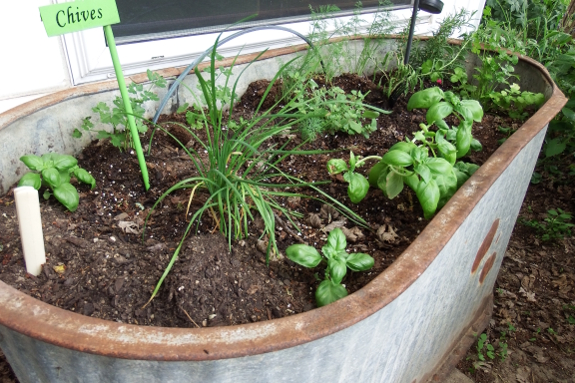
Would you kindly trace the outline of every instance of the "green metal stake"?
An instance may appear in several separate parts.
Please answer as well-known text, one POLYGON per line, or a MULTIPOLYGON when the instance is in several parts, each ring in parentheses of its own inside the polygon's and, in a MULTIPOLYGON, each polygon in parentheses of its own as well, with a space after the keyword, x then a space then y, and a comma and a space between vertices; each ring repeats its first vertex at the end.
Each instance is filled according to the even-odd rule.
POLYGON ((116 76, 126 112, 129 126, 137 156, 139 162, 146 191, 150 188, 148 171, 143 152, 131 105, 128 93, 122 71, 121 66, 116 47, 113 32, 110 24, 103 27, 113 63, 116 76))

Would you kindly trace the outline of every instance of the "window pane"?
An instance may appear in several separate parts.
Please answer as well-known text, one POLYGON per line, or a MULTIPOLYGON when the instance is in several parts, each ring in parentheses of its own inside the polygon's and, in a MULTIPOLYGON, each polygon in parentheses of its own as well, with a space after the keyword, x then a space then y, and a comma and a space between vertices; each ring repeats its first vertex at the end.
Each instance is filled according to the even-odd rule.
MULTIPOLYGON (((349 11, 354 9, 356 0, 345 0, 341 1, 333 0, 170 0, 162 3, 156 0, 116 0, 120 15, 121 23, 113 26, 114 33, 120 42, 138 41, 212 32, 250 16, 257 14, 258 16, 242 26, 266 23, 281 23, 309 18, 310 12, 310 4, 316 9, 321 5, 335 4, 343 11, 349 11), (131 39, 126 37, 142 35, 141 38, 131 39), (178 34, 174 31, 183 31, 178 34)), ((378 6, 378 0, 368 0, 363 2, 363 9, 374 8, 378 6)), ((391 0, 394 5, 411 5, 411 0, 391 0)))

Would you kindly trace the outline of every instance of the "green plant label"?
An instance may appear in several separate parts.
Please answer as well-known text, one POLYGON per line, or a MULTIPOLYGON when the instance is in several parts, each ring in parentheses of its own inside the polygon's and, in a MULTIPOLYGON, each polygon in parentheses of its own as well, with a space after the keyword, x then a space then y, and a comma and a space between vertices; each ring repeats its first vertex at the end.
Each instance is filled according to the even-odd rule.
POLYGON ((85 0, 44 6, 39 8, 42 20, 49 37, 108 25, 117 24, 120 20, 115 0, 85 0))

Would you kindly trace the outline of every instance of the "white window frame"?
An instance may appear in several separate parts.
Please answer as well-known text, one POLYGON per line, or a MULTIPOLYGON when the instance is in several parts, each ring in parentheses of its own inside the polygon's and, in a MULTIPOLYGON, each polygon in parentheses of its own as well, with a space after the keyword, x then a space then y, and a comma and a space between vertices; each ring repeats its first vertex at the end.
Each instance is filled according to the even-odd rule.
MULTIPOLYGON (((214 43, 218 33, 198 35, 119 45, 118 51, 125 76, 143 72, 147 69, 156 70, 171 67, 187 66, 190 62, 214 43)), ((72 84, 77 85, 97 81, 108 80, 115 77, 112 63, 108 49, 105 42, 104 34, 101 27, 62 36, 63 41, 68 61, 72 84)), ((218 52, 226 57, 235 55, 256 52, 268 48, 279 48, 303 43, 301 39, 286 32, 269 30, 255 32, 239 37, 223 46, 218 52)), ((433 16, 421 11, 418 16, 417 33, 424 34, 433 29, 433 16)), ((406 21, 411 17, 412 8, 391 11, 396 24, 404 26, 406 21)), ((310 31, 310 21, 282 24, 306 36, 310 31)), ((373 18, 374 13, 367 13, 361 16, 367 21, 373 18)), ((337 18, 344 21, 352 16, 337 18)), ((54 0, 54 2, 62 3, 66 0, 54 0)), ((234 32, 225 32, 223 37, 234 32)))

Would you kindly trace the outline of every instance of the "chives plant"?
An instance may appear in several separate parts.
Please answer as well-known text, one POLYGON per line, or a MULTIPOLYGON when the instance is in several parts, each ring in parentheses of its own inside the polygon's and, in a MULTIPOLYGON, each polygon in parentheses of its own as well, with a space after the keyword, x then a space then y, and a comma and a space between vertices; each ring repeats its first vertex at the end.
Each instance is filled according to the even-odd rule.
MULTIPOLYGON (((233 239, 247 238, 249 234, 248 223, 260 215, 264 223, 262 238, 267 237, 268 243, 266 258, 268 262, 270 254, 279 254, 275 237, 276 217, 283 216, 297 229, 294 219, 302 215, 289 210, 277 202, 276 198, 297 196, 307 198, 314 198, 287 190, 306 186, 312 188, 320 195, 322 200, 336 206, 353 221, 365 225, 364 221, 349 209, 320 190, 315 186, 326 182, 307 183, 284 172, 278 167, 281 161, 290 155, 317 154, 321 151, 300 151, 301 144, 290 150, 286 149, 289 141, 279 146, 269 143, 271 138, 286 133, 306 119, 322 117, 327 114, 327 108, 310 108, 302 113, 301 97, 297 97, 298 92, 305 92, 301 85, 295 84, 284 92, 271 108, 261 112, 262 105, 274 83, 293 60, 282 66, 270 83, 257 107, 252 120, 234 123, 235 129, 228 129, 225 125, 224 113, 226 105, 229 100, 229 121, 231 122, 237 84, 243 73, 263 52, 245 67, 234 83, 231 93, 216 85, 216 67, 218 38, 211 53, 209 76, 207 81, 196 68, 196 73, 207 111, 198 107, 202 116, 194 121, 202 121, 207 140, 202 140, 193 128, 178 124, 190 133, 207 155, 207 160, 196 150, 186 148, 184 144, 178 141, 187 154, 197 170, 197 175, 180 181, 167 190, 156 202, 150 212, 169 194, 180 189, 190 189, 189 207, 195 194, 200 189, 206 190, 209 196, 206 202, 192 215, 183 237, 173 255, 169 264, 157 285, 150 300, 155 296, 181 250, 185 238, 195 222, 196 227, 206 212, 213 217, 220 232, 227 237, 230 245, 233 239), (281 104, 281 113, 273 112, 281 104), (270 181, 281 179, 280 183, 270 181)), ((224 89, 228 88, 235 58, 230 69, 220 71, 225 77, 224 89)))

